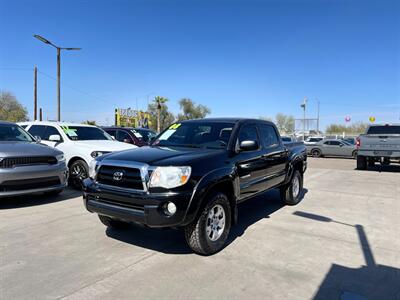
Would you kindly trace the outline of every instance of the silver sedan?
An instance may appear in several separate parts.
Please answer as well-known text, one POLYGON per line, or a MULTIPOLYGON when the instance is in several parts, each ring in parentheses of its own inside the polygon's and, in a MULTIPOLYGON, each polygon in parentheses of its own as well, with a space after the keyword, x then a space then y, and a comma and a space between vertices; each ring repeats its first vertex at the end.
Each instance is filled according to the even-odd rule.
POLYGON ((357 152, 356 146, 349 143, 345 141, 341 140, 327 139, 329 140, 324 140, 319 142, 314 145, 307 145, 308 154, 312 155, 313 157, 332 156, 351 157, 356 158, 357 152))

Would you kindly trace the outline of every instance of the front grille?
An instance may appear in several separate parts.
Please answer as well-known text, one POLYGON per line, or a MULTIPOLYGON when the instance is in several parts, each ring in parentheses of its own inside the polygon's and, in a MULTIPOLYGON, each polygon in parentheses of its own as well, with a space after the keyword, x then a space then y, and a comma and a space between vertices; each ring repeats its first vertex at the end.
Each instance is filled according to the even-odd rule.
POLYGON ((0 168, 12 168, 18 166, 34 165, 43 164, 47 164, 52 165, 57 163, 57 159, 55 157, 49 156, 36 156, 34 157, 11 157, 3 158, 0 162, 0 168))
POLYGON ((136 168, 121 167, 111 166, 101 166, 98 171, 97 176, 97 183, 104 184, 119 187, 139 190, 143 190, 143 184, 140 169, 136 168), (114 174, 117 172, 121 172, 123 174, 121 180, 115 180, 114 174))
POLYGON ((44 188, 58 185, 60 184, 60 180, 58 176, 54 176, 50 177, 47 177, 30 179, 20 180, 14 180, 4 181, 0 186, 0 191, 5 192, 24 190, 35 189, 44 188))

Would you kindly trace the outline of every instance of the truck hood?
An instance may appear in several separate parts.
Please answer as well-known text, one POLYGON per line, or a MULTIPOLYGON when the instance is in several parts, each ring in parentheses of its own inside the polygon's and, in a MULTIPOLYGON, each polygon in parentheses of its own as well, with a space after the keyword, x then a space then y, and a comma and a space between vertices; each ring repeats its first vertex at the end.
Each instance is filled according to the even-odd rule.
POLYGON ((74 141, 74 146, 87 149, 91 151, 104 151, 111 152, 137 148, 137 146, 112 140, 90 140, 86 141, 74 141))
POLYGON ((153 147, 145 146, 140 148, 111 154, 104 156, 104 161, 110 160, 127 161, 146 163, 150 165, 157 165, 161 166, 170 165, 178 165, 192 164, 195 160, 212 158, 227 152, 223 149, 190 148, 182 147, 153 147))
POLYGON ((17 157, 22 156, 26 157, 27 156, 55 156, 63 153, 58 150, 45 145, 32 142, 33 143, 27 142, 0 142, 0 157, 17 157))

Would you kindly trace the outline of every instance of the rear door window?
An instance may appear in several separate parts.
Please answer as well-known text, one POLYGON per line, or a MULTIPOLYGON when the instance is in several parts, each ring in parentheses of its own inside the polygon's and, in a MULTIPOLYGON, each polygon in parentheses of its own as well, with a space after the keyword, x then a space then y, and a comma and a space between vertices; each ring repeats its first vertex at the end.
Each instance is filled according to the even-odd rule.
POLYGON ((269 125, 261 124, 259 126, 261 133, 261 138, 263 146, 266 148, 274 147, 279 145, 279 141, 278 136, 273 126, 269 125))
POLYGON ((389 126, 371 126, 368 130, 367 134, 382 134, 380 135, 389 134, 400 134, 400 126, 396 125, 397 126, 393 126, 387 125, 389 126))

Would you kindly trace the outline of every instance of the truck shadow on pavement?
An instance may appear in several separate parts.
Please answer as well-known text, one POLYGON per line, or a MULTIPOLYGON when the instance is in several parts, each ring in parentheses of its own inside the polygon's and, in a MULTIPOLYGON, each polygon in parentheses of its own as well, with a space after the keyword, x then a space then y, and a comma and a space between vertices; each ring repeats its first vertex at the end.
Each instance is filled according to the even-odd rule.
MULTIPOLYGON (((175 230, 173 229, 159 229, 145 228, 138 225, 132 225, 126 230, 115 230, 108 228, 106 230, 106 235, 111 238, 140 247, 149 249, 169 254, 191 254, 193 253, 186 243, 182 229, 175 230)), ((243 235, 247 228, 261 220, 269 217, 275 212, 283 207, 280 197, 279 190, 275 189, 256 196, 240 204, 238 208, 239 212, 238 219, 238 223, 232 227, 225 248, 229 246, 235 239, 243 235)), ((303 195, 304 196, 307 191, 305 188, 303 195)))
POLYGON ((333 220, 327 217, 299 211, 295 211, 294 215, 322 222, 330 222, 354 228, 357 232, 361 250, 366 264, 358 268, 352 268, 336 264, 332 264, 330 268, 313 297, 314 300, 365 300, 380 299, 391 300, 400 299, 400 269, 389 266, 381 265, 376 263, 372 250, 369 244, 368 239, 363 226, 358 224, 354 225, 333 220))
POLYGON ((26 207, 43 205, 58 202, 72 199, 81 196, 83 192, 75 190, 71 188, 67 188, 60 194, 56 196, 40 194, 28 195, 12 197, 1 199, 0 204, 0 210, 21 208, 26 207))

